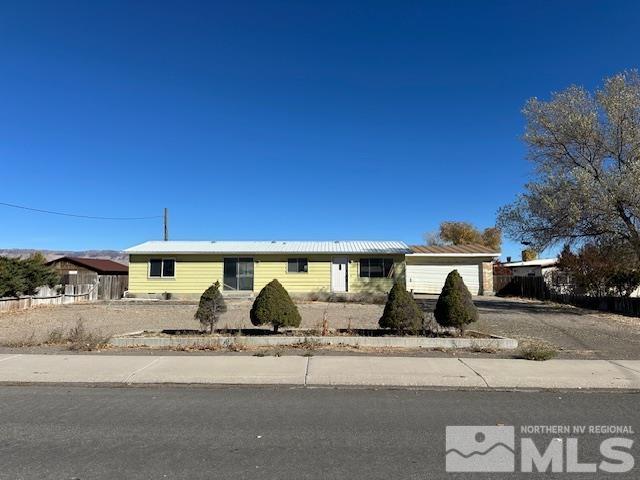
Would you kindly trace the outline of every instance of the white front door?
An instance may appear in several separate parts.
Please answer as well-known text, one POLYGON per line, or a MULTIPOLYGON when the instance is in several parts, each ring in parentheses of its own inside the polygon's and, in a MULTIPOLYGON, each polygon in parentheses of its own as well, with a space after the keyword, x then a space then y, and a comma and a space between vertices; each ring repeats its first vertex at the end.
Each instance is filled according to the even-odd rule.
POLYGON ((347 292, 347 279, 348 259, 345 257, 336 257, 332 259, 331 280, 332 292, 347 292))

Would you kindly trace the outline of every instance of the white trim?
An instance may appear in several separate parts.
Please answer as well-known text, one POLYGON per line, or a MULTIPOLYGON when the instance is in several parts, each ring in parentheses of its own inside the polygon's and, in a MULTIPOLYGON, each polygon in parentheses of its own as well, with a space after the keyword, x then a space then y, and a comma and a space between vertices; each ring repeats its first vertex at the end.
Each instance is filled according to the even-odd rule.
POLYGON ((175 257, 157 257, 153 258, 149 258, 147 261, 147 280, 175 280, 177 272, 177 266, 178 262, 176 261, 175 257), (161 276, 150 276, 150 268, 151 260, 161 260, 161 276), (164 264, 163 266, 165 260, 174 260, 174 276, 164 276, 163 272, 164 270, 164 264))
POLYGON ((497 258, 501 256, 501 253, 496 253, 416 253, 406 254, 406 257, 478 257, 497 258))

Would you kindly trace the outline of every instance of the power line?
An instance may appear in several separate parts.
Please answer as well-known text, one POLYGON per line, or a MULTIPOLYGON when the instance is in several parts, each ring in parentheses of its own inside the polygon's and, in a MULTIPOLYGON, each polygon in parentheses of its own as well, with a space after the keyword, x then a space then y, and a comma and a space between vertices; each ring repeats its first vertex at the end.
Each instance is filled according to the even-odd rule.
POLYGON ((111 217, 97 216, 74 214, 47 210, 28 207, 4 202, 0 202, 0 205, 23 210, 31 211, 48 214, 71 217, 78 218, 101 220, 145 220, 163 218, 163 215, 148 216, 138 217, 111 217))

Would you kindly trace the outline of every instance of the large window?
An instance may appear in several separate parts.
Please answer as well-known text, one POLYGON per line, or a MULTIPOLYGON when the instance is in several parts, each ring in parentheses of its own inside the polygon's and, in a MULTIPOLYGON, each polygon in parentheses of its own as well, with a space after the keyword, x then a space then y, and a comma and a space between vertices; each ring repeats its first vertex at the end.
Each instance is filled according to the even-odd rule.
POLYGON ((304 273, 308 272, 308 258, 288 258, 288 273, 304 273))
POLYGON ((154 278, 171 278, 175 277, 175 259, 151 259, 149 262, 149 277, 154 278))
POLYGON ((360 259, 360 277, 367 278, 392 278, 394 270, 393 265, 393 259, 387 258, 384 259, 380 258, 372 258, 368 259, 360 259))

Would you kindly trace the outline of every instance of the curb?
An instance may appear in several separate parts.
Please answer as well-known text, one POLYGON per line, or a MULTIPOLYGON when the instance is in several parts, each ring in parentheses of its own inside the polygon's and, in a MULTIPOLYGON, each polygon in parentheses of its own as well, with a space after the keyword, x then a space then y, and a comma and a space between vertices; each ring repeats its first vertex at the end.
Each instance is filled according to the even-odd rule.
POLYGON ((110 339, 109 344, 118 347, 177 347, 208 346, 227 347, 233 345, 260 347, 299 345, 307 344, 311 347, 323 345, 381 348, 386 348, 465 349, 479 349, 512 350, 518 348, 518 340, 496 336, 489 338, 458 338, 406 337, 390 337, 309 336, 255 337, 247 336, 237 337, 233 336, 223 337, 192 336, 172 337, 151 336, 147 337, 139 336, 117 336, 110 339))

